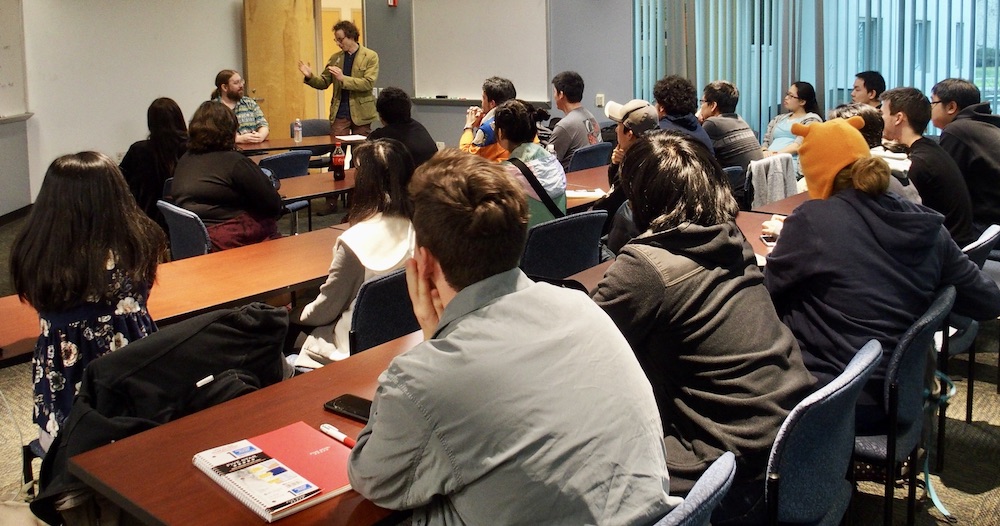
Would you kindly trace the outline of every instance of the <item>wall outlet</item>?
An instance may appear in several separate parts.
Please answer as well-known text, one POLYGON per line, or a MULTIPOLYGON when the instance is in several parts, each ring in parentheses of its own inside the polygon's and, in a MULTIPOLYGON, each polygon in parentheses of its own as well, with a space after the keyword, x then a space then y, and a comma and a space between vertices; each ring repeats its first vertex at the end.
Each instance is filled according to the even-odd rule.
POLYGON ((444 149, 446 146, 444 142, 442 141, 438 141, 437 140, 436 145, 439 151, 444 149))
POLYGON ((595 103, 596 107, 604 107, 605 103, 605 95, 602 93, 598 93, 597 95, 596 93, 596 98, 595 103))

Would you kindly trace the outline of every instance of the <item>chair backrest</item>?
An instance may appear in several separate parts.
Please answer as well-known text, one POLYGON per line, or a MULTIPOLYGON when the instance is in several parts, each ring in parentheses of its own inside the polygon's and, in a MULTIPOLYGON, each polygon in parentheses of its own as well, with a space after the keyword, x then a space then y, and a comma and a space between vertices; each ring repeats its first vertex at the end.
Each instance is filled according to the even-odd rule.
POLYGON ((572 214, 535 225, 528 231, 525 249, 520 262, 520 267, 526 274, 555 279, 561 279, 596 265, 600 262, 600 239, 604 223, 607 217, 607 211, 599 210, 572 214))
POLYGON ((168 177, 170 178, 165 179, 163 184, 162 195, 163 200, 172 200, 172 187, 173 177, 168 177))
POLYGON ((730 184, 732 194, 736 200, 741 210, 747 209, 747 203, 745 203, 745 190, 746 182, 745 171, 741 166, 723 167, 723 169, 730 184))
POLYGON ((211 243, 206 227, 197 215, 189 211, 162 200, 157 200, 157 206, 166 218, 169 234, 172 259, 178 260, 194 256, 206 254, 210 251, 211 243))
POLYGON ((351 329, 349 335, 351 355, 421 329, 414 314, 406 283, 405 268, 387 274, 370 279, 363 283, 357 296, 353 311, 351 329))
POLYGON ((923 412, 926 362, 934 347, 934 333, 942 329, 955 301, 956 293, 954 286, 949 285, 937 292, 934 300, 928 309, 903 335, 889 359, 886 373, 884 395, 886 414, 891 414, 889 397, 890 385, 894 383, 898 386, 898 423, 897 428, 901 434, 913 424, 921 425, 923 412))
POLYGON ((309 162, 312 153, 308 150, 294 150, 290 151, 268 156, 260 160, 259 166, 263 169, 268 169, 278 179, 300 176, 308 174, 309 162))
MULTIPOLYGON (((327 119, 305 119, 301 121, 302 125, 302 133, 303 137, 329 135, 331 131, 331 122, 327 119)), ((294 121, 289 123, 289 136, 294 138, 294 121)))
POLYGON ((611 154, 613 147, 611 143, 602 142, 577 149, 572 155, 566 171, 568 172, 590 168, 609 164, 611 154))
POLYGON ((984 267, 985 263, 991 252, 1000 240, 1000 225, 991 224, 977 240, 964 247, 962 250, 981 270, 984 267))
POLYGON ((758 160, 750 161, 747 171, 745 190, 745 195, 750 202, 752 209, 789 197, 798 193, 796 182, 796 166, 791 154, 782 153, 758 160))
MULTIPOLYGON (((305 137, 331 135, 331 122, 327 119, 321 118, 319 119, 308 119, 302 120, 302 136, 305 137)), ((331 152, 333 148, 332 144, 323 146, 314 146, 307 148, 313 156, 320 156, 331 152)), ((294 121, 289 124, 289 137, 294 137, 294 121)))
MULTIPOLYGON (((771 450, 767 470, 768 479, 773 475, 778 475, 777 507, 778 521, 784 523, 817 524, 825 517, 835 519, 832 523, 838 522, 840 517, 826 517, 833 510, 846 510, 851 493, 849 483, 846 478, 855 443, 855 408, 860 392, 881 359, 883 346, 877 341, 872 339, 858 351, 842 373, 830 383, 805 398, 790 412, 779 430, 771 450)), ((765 492, 767 502, 773 509, 776 489, 769 485, 765 492)))
POLYGON ((653 526, 705 526, 709 524, 712 512, 728 491, 734 479, 736 471, 735 455, 731 452, 725 452, 722 456, 715 460, 701 476, 684 499, 683 503, 672 510, 653 526))

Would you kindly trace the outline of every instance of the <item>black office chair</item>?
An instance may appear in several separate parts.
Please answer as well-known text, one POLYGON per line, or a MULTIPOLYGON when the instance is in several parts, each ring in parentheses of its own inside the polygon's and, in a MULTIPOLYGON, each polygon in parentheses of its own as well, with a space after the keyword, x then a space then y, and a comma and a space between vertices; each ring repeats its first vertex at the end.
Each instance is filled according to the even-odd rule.
POLYGON ((600 240, 604 223, 607 217, 607 210, 597 210, 573 214, 541 223, 531 228, 528 233, 524 251, 519 266, 526 274, 553 279, 562 279, 596 265, 600 262, 600 240))
POLYGON ((724 167, 723 170, 727 176, 730 186, 731 193, 736 200, 740 210, 749 210, 749 203, 746 202, 746 172, 742 167, 736 166, 724 167))
POLYGON ((405 269, 400 269, 388 274, 370 279, 362 284, 355 301, 349 335, 350 355, 355 354, 421 329, 414 314, 406 283, 405 269))
MULTIPOLYGON (((259 166, 263 169, 269 171, 277 180, 293 177, 307 175, 309 167, 311 153, 307 150, 294 150, 268 156, 260 160, 259 166)), ((307 209, 308 230, 312 231, 311 208, 311 202, 306 199, 286 204, 285 209, 294 215, 291 228, 291 234, 298 233, 298 210, 307 209)))
POLYGON ((166 218, 169 234, 172 259, 178 260, 194 256, 207 254, 211 248, 211 242, 206 227, 200 218, 194 213, 162 200, 157 200, 157 206, 166 218))

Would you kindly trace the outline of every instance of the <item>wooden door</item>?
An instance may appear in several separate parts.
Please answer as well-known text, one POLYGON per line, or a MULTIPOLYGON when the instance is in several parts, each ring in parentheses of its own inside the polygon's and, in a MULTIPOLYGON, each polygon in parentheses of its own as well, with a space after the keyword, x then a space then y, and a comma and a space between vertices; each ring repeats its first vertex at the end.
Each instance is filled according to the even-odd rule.
POLYGON ((289 124, 297 118, 318 118, 316 90, 304 84, 297 66, 298 59, 314 63, 316 53, 314 0, 244 0, 244 67, 243 74, 247 81, 246 94, 257 99, 269 124, 272 137, 289 137, 289 124))

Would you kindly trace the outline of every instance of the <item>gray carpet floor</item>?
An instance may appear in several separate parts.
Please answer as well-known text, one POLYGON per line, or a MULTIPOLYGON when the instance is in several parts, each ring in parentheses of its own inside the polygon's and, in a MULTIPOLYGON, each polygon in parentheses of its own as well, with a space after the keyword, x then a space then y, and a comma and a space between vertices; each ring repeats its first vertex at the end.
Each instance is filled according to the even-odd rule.
MULTIPOLYGON (((964 357, 956 357, 951 364, 952 377, 956 380, 957 394, 952 400, 947 426, 946 465, 944 473, 931 476, 934 487, 944 504, 961 524, 980 525, 1000 525, 1000 396, 997 392, 997 323, 987 322, 983 326, 977 346, 981 351, 977 358, 973 421, 970 425, 964 421, 966 382, 963 376, 967 362, 964 357)), ((30 365, 26 363, 0 369, 0 390, 7 402, 0 401, 0 501, 16 497, 21 479, 20 445, 38 436, 31 421, 32 399, 30 365)), ((882 486, 874 483, 860 483, 848 524, 881 524, 882 486)), ((0 295, 11 294, 7 257, 12 240, 23 223, 23 219, 9 220, 0 225, 0 295)), ((922 526, 947 522, 919 489, 917 494, 920 499, 916 523, 922 526)), ((896 489, 894 504, 896 524, 905 524, 905 487, 896 489)), ((341 222, 342 214, 314 217, 314 229, 341 222)), ((290 231, 287 217, 280 222, 282 232, 290 231)), ((313 203, 315 209, 322 206, 321 200, 313 203)), ((39 461, 35 460, 34 469, 37 474, 39 461)))

